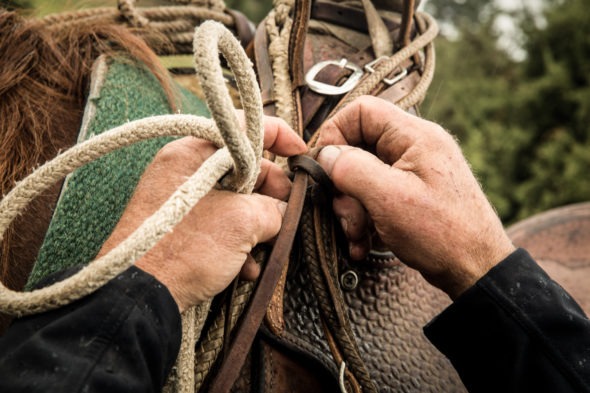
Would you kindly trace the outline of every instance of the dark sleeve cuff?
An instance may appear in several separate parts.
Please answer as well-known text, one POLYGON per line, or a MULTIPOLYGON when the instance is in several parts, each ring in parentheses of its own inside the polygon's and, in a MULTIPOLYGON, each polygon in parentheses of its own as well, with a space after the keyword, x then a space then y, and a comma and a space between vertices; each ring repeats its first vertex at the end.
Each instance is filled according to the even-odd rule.
POLYGON ((571 392, 590 391, 590 322, 582 310, 569 294, 548 276, 524 249, 518 249, 492 269, 473 286, 466 291, 450 306, 425 327, 425 334, 434 345, 450 359, 470 391, 548 391, 571 392))
MULTIPOLYGON (((99 392, 160 391, 179 351, 181 339, 181 322, 178 308, 167 288, 152 276, 135 267, 131 267, 91 294, 60 308, 16 320, 0 341, 0 391, 20 391, 33 392, 51 390, 55 392, 99 392)), ((40 285, 47 285, 54 281, 58 281, 76 271, 71 269, 47 279, 40 285)))

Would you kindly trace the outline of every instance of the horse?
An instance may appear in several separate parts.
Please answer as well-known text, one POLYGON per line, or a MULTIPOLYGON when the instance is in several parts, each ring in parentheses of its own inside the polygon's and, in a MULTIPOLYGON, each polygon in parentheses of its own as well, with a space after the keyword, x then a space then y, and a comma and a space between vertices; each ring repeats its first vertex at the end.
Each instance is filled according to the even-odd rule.
MULTIPOLYGON (((76 143, 87 99, 93 63, 101 55, 125 57, 148 68, 161 84, 173 113, 178 105, 178 93, 166 71, 159 63, 156 53, 171 43, 162 35, 146 39, 137 33, 141 26, 126 27, 109 20, 96 20, 91 23, 66 25, 56 30, 47 24, 23 19, 11 12, 0 11, 0 96, 0 174, 2 195, 6 193, 35 167, 76 143)), ((377 251, 373 255, 373 270, 349 269, 363 282, 393 282, 391 291, 400 291, 394 298, 398 312, 402 303, 421 316, 402 323, 413 325, 412 329, 393 334, 396 342, 386 348, 394 353, 389 360, 400 370, 424 356, 431 368, 443 368, 434 386, 451 386, 458 391, 462 390, 445 359, 431 360, 421 338, 414 337, 418 326, 449 303, 442 293, 427 288, 417 275, 404 269, 391 255, 377 251), (374 273, 375 266, 387 272, 389 281, 374 273), (396 348, 410 347, 405 352, 396 348)), ((33 266, 51 219, 62 186, 58 184, 37 199, 13 225, 3 241, 0 253, 1 281, 10 288, 21 291, 33 266)), ((266 45, 255 41, 249 48, 258 72, 263 94, 267 94, 265 112, 279 115, 304 122, 300 127, 302 137, 313 140, 313 134, 328 111, 338 108, 338 102, 316 97, 316 92, 307 89, 302 92, 304 98, 294 105, 312 106, 313 110, 304 109, 300 118, 285 110, 285 106, 271 99, 272 71, 265 70, 266 45)), ((288 348, 272 332, 272 320, 262 334, 258 350, 273 357, 275 364, 261 364, 262 368, 271 367, 276 376, 286 377, 286 370, 296 370, 320 390, 332 385, 300 361, 324 349, 316 338, 314 327, 312 345, 318 346, 303 353, 292 346, 288 348)), ((304 282, 288 281, 282 283, 286 292, 298 294, 286 298, 284 311, 287 328, 304 329, 292 324, 316 302, 308 293, 304 282)), ((295 45, 301 52, 306 45, 317 45, 310 54, 298 54, 306 62, 300 66, 308 70, 323 59, 319 55, 343 46, 336 42, 311 41, 295 45)), ((357 324, 355 329, 369 338, 374 327, 360 310, 351 309, 351 317, 357 324)), ((416 83, 416 70, 408 68, 411 75, 393 91, 386 89, 383 94, 397 97, 416 83)), ((587 231, 590 215, 578 210, 574 213, 561 211, 558 215, 579 223, 582 230, 587 231)), ((310 9, 316 19, 329 18, 324 9, 344 10, 358 16, 360 12, 330 4, 310 9)), ((538 224, 530 224, 526 228, 512 231, 516 243, 525 241, 531 229, 538 224)), ((373 290, 354 287, 343 295, 348 305, 358 302, 355 292, 373 290)), ((554 239, 572 238, 571 232, 563 229, 551 232, 554 239)), ((377 309, 381 308, 379 294, 363 293, 377 309)), ((539 242, 530 242, 525 244, 535 257, 539 242)), ((295 266, 289 276, 301 279, 301 267, 295 266)), ((385 318, 386 328, 393 328, 398 321, 385 318)), ((566 287, 579 288, 578 280, 570 280, 566 287)), ((568 267, 587 267, 588 263, 583 261, 568 267)), ((412 370, 419 368, 429 369, 424 364, 409 366, 412 370)), ((555 228, 544 221, 543 230, 555 228)), ((564 264, 558 258, 553 257, 552 263, 564 264)), ((342 75, 325 76, 321 78, 342 78, 342 75)), ((427 383, 420 390, 426 391, 432 386, 427 383)), ((415 103, 409 102, 407 108, 412 111, 415 103)), ((325 366, 325 373, 330 374, 332 368, 325 366)), ((405 309, 398 315, 411 315, 405 309)), ((587 312, 590 304, 583 303, 587 312)), ((318 316, 308 315, 311 321, 318 316)), ((304 6, 294 12, 303 12, 304 6)))
MULTIPOLYGON (((82 119, 92 65, 100 54, 116 55, 123 53, 147 66, 161 82, 169 97, 172 109, 175 104, 174 92, 166 70, 160 65, 153 50, 141 39, 122 26, 98 22, 58 29, 52 29, 36 21, 23 19, 13 12, 0 10, 0 92, 2 98, 0 107, 0 193, 4 195, 36 167, 53 157, 59 152, 75 144, 82 119)), ((0 250, 0 278, 7 287, 17 290, 22 289, 32 268, 51 218, 62 184, 56 184, 53 188, 39 196, 29 207, 26 213, 16 220, 3 240, 0 250)), ((8 318, 3 316, 0 323, 0 330, 5 329, 8 318)))

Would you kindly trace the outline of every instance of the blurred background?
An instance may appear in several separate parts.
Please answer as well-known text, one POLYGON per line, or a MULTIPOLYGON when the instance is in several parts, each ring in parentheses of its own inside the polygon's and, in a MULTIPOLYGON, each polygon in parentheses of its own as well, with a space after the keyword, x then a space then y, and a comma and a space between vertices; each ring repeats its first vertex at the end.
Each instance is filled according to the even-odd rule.
MULTIPOLYGON (((587 0, 430 0, 421 6, 440 22, 441 34, 436 43, 437 55, 436 76, 421 112, 424 117, 442 124, 456 136, 489 197, 506 225, 552 207, 590 200, 590 15, 587 11, 587 0)), ((116 1, 73 0, 65 1, 33 0, 0 0, 2 6, 24 9, 26 13, 37 16, 60 11, 99 6, 116 6, 116 1)), ((272 6, 270 0, 225 0, 229 7, 241 10, 254 21, 260 21, 272 6)), ((152 6, 158 1, 140 0, 138 6, 152 6)))

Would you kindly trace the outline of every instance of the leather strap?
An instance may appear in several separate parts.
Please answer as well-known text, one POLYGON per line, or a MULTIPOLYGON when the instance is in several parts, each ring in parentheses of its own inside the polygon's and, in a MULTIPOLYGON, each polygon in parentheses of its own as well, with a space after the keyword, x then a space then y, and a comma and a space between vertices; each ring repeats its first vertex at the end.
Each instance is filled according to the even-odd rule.
POLYGON ((237 36, 241 44, 245 48, 251 42, 254 37, 255 28, 253 23, 243 14, 239 11, 230 9, 226 9, 225 12, 232 16, 234 20, 234 25, 237 36))
MULTIPOLYGON (((365 14, 362 10, 354 8, 348 7, 333 3, 328 3, 317 1, 313 6, 311 13, 311 18, 313 19, 322 21, 366 33, 368 32, 368 26, 365 14)), ((381 18, 390 32, 399 27, 398 24, 387 18, 381 18)))
POLYGON ((289 44, 289 61, 292 66, 290 68, 291 72, 292 86, 293 90, 305 84, 303 60, 303 50, 309 21, 311 12, 311 0, 296 0, 293 21, 289 44))
POLYGON ((253 48, 254 56, 254 61, 261 91, 261 95, 263 103, 264 113, 266 115, 275 115, 275 99, 273 93, 274 76, 272 70, 271 62, 268 51, 268 41, 265 23, 261 23, 256 30, 253 48))
POLYGON ((244 363, 253 341, 263 319, 277 283, 280 279, 284 264, 288 261, 303 207, 308 183, 308 175, 302 171, 297 171, 281 228, 273 249, 250 301, 235 330, 235 335, 225 356, 209 388, 209 393, 228 393, 235 382, 244 363))
POLYGON ((405 0, 403 5, 402 20, 400 32, 397 43, 399 48, 403 47, 408 45, 410 41, 410 36, 413 23, 412 22, 414 16, 415 4, 415 0, 405 0))

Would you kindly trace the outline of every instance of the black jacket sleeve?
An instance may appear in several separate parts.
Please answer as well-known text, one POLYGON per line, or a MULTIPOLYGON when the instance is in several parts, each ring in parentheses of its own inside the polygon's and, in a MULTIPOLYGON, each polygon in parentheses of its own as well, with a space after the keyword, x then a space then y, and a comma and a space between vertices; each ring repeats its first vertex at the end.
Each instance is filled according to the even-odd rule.
POLYGON ((17 320, 0 339, 0 392, 147 392, 160 391, 179 351, 181 336, 181 326, 178 308, 167 289, 153 277, 137 268, 132 267, 92 294, 61 308, 17 320))
POLYGON ((436 347, 450 359, 470 392, 590 392, 590 321, 575 301, 537 265, 526 251, 519 249, 495 267, 463 294, 448 308, 425 327, 425 334, 436 347))

